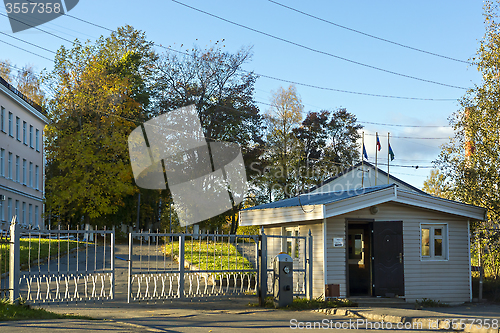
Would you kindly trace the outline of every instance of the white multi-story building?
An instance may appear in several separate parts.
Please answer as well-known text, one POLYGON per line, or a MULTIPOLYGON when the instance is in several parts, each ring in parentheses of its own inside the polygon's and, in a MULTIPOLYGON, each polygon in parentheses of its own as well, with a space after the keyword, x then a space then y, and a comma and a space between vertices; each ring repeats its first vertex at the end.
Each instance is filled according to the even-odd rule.
POLYGON ((44 229, 43 219, 42 221, 44 192, 44 165, 43 132, 48 120, 40 106, 30 100, 0 77, 0 213, 1 229, 6 230, 13 216, 17 214, 17 221, 23 226, 44 229))

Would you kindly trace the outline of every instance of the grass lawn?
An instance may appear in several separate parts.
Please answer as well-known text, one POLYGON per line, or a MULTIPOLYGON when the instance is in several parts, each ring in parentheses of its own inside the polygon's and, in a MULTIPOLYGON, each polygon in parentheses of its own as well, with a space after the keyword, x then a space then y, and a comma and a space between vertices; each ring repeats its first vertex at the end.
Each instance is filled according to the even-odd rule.
MULTIPOLYGON (((202 270, 249 270, 254 269, 249 261, 239 253, 234 245, 226 242, 217 242, 193 239, 193 240, 185 240, 185 260, 202 270)), ((179 255, 179 241, 165 244, 164 247, 165 254, 170 254, 179 255)))
MULTIPOLYGON (((21 269, 27 269, 30 261, 32 265, 39 259, 42 259, 41 264, 46 263, 49 253, 49 246, 50 248, 50 256, 55 258, 59 252, 62 255, 77 247, 77 241, 69 240, 45 239, 30 238, 20 238, 20 261, 21 269)), ((0 253, 3 261, 4 259, 8 260, 10 244, 2 244, 0 247, 0 253)), ((79 247, 83 248, 86 244, 84 242, 80 242, 79 247)), ((8 262, 7 264, 7 272, 8 270, 8 262)), ((2 269, 2 274, 5 273, 2 269)))
POLYGON ((24 320, 47 319, 81 319, 92 320, 93 318, 84 316, 70 315, 58 314, 50 312, 44 309, 38 309, 32 308, 28 305, 24 304, 11 304, 5 300, 0 300, 0 321, 24 320))
MULTIPOLYGON (((326 301, 319 299, 314 299, 310 300, 303 298, 295 298, 291 304, 281 309, 294 311, 305 310, 309 310, 327 308, 350 307, 355 307, 358 305, 353 302, 346 299, 335 299, 326 301)), ((273 297, 267 297, 266 299, 265 308, 276 308, 273 301, 273 297)), ((257 303, 250 303, 249 306, 253 307, 257 307, 260 305, 257 303)))

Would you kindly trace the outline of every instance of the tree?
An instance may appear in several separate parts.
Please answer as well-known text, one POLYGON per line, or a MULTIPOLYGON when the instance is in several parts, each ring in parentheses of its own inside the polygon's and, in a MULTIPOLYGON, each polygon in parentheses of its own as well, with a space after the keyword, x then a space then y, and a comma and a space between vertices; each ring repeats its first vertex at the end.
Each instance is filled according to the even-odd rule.
MULTIPOLYGON (((181 107, 194 104, 198 113, 203 131, 207 142, 222 141, 238 143, 241 147, 248 177, 255 171, 249 166, 257 160, 262 151, 262 118, 253 98, 254 88, 256 77, 253 73, 246 73, 241 71, 243 64, 251 59, 251 48, 243 48, 234 54, 223 51, 217 42, 215 45, 205 50, 195 47, 187 51, 188 54, 181 56, 173 52, 168 52, 162 56, 159 66, 159 75, 156 81, 156 88, 159 93, 158 102, 158 113, 169 112, 181 107)), ((240 204, 233 206, 232 210, 202 223, 200 227, 206 227, 213 230, 230 220, 232 234, 237 230, 237 211, 241 208, 240 204)))
POLYGON ((488 208, 488 218, 493 221, 498 221, 500 216, 500 175, 498 171, 500 167, 500 112, 500 85, 498 68, 500 64, 500 39, 497 6, 490 2, 485 2, 485 15, 486 33, 480 44, 475 60, 478 70, 482 73, 483 83, 468 90, 465 96, 461 98, 460 103, 461 108, 450 117, 450 122, 455 132, 449 143, 443 145, 442 150, 436 163, 442 173, 453 185, 453 197, 463 202, 488 208))
POLYGON ((6 59, 7 60, 0 61, 0 77, 1 77, 8 82, 12 82, 11 71, 11 64, 10 60, 6 59))
POLYGON ((422 190, 431 195, 443 198, 452 200, 453 198, 452 187, 450 183, 449 183, 444 175, 440 173, 438 169, 433 169, 435 170, 431 170, 430 174, 426 180, 424 181, 422 190))
POLYGON ((23 67, 19 71, 17 76, 15 80, 17 86, 16 88, 27 97, 38 105, 43 106, 45 102, 45 94, 41 88, 41 84, 40 80, 35 73, 34 68, 29 65, 23 67))
POLYGON ((309 112, 302 124, 299 128, 294 129, 301 151, 301 166, 304 167, 299 169, 300 188, 307 188, 318 183, 343 171, 359 159, 359 149, 357 141, 361 138, 359 132, 362 128, 362 125, 358 124, 356 117, 352 114, 348 113, 346 109, 341 108, 332 112, 325 110, 319 112, 309 112))
POLYGON ((153 44, 145 40, 145 35, 129 26, 125 26, 114 32, 108 38, 101 37, 95 44, 75 42, 72 49, 68 50, 62 46, 57 52, 54 69, 45 79, 52 81, 55 91, 52 99, 48 103, 51 121, 46 130, 47 182, 47 210, 50 216, 67 219, 78 224, 83 217, 87 223, 102 225, 118 222, 113 218, 126 205, 128 197, 134 194, 138 189, 134 186, 128 153, 127 138, 131 131, 149 116, 146 111, 149 100, 149 90, 147 84, 156 56, 153 50, 153 44))
POLYGON ((500 249, 499 232, 494 228, 499 225, 500 213, 500 110, 500 39, 499 2, 486 1, 484 5, 484 12, 486 31, 476 55, 473 60, 482 76, 482 82, 467 91, 460 101, 460 109, 449 118, 455 134, 448 143, 443 146, 436 163, 444 177, 448 178, 452 186, 452 195, 455 200, 487 208, 487 220, 471 225, 471 229, 481 244, 480 248, 486 248, 483 259, 485 271, 497 279, 500 273, 500 249))
POLYGON ((267 143, 268 147, 267 158, 269 166, 268 172, 264 179, 268 184, 268 189, 270 197, 274 195, 274 199, 288 198, 294 195, 297 189, 295 187, 300 159, 300 155, 297 150, 298 140, 293 130, 300 126, 304 107, 300 97, 294 85, 290 85, 287 89, 281 87, 276 91, 272 93, 271 106, 266 117, 268 123, 267 134, 267 143))

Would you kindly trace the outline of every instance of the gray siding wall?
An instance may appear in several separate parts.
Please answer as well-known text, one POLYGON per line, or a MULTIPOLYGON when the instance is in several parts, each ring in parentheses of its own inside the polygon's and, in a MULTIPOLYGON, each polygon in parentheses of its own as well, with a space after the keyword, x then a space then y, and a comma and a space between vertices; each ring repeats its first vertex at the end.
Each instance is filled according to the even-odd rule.
POLYGON ((451 215, 395 204, 388 204, 378 205, 380 211, 375 215, 370 215, 369 208, 327 219, 326 251, 327 255, 327 284, 340 284, 341 297, 346 297, 346 267, 345 262, 346 248, 333 248, 333 237, 345 237, 345 218, 374 219, 378 221, 403 221, 404 262, 405 282, 405 294, 407 302, 413 302, 417 299, 426 298, 451 303, 458 303, 470 300, 470 286, 468 242, 468 225, 467 220, 451 215), (426 223, 443 223, 448 225, 448 236, 449 256, 447 261, 427 261, 420 258, 421 249, 420 236, 420 225, 426 223))
MULTIPOLYGON (((323 227, 323 220, 316 222, 318 223, 297 225, 287 224, 286 227, 290 227, 299 226, 299 236, 307 236, 310 230, 313 237, 313 297, 318 298, 316 297, 324 296, 324 258, 323 227)), ((281 243, 278 239, 268 238, 268 264, 271 263, 275 255, 281 251, 281 243)), ((281 235, 281 227, 273 227, 271 228, 265 227, 265 233, 268 235, 281 235)))

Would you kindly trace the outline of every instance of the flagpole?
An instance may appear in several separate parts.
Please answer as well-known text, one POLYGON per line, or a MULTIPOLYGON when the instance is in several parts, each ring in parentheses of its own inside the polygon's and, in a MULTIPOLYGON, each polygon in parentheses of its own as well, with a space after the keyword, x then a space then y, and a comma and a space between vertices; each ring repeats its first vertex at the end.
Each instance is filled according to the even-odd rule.
POLYGON ((388 170, 387 175, 388 173, 387 181, 388 179, 388 184, 390 184, 390 176, 389 169, 390 171, 389 163, 390 165, 389 156, 389 152, 390 142, 389 140, 390 134, 388 131, 388 144, 387 148, 388 146, 387 155, 387 162, 388 170))
POLYGON ((362 189, 364 186, 364 130, 362 133, 362 145, 361 149, 362 165, 362 189))
POLYGON ((378 138, 378 132, 376 132, 376 146, 375 153, 376 159, 375 157, 376 162, 375 175, 375 187, 377 184, 378 168, 378 146, 377 142, 378 138))

